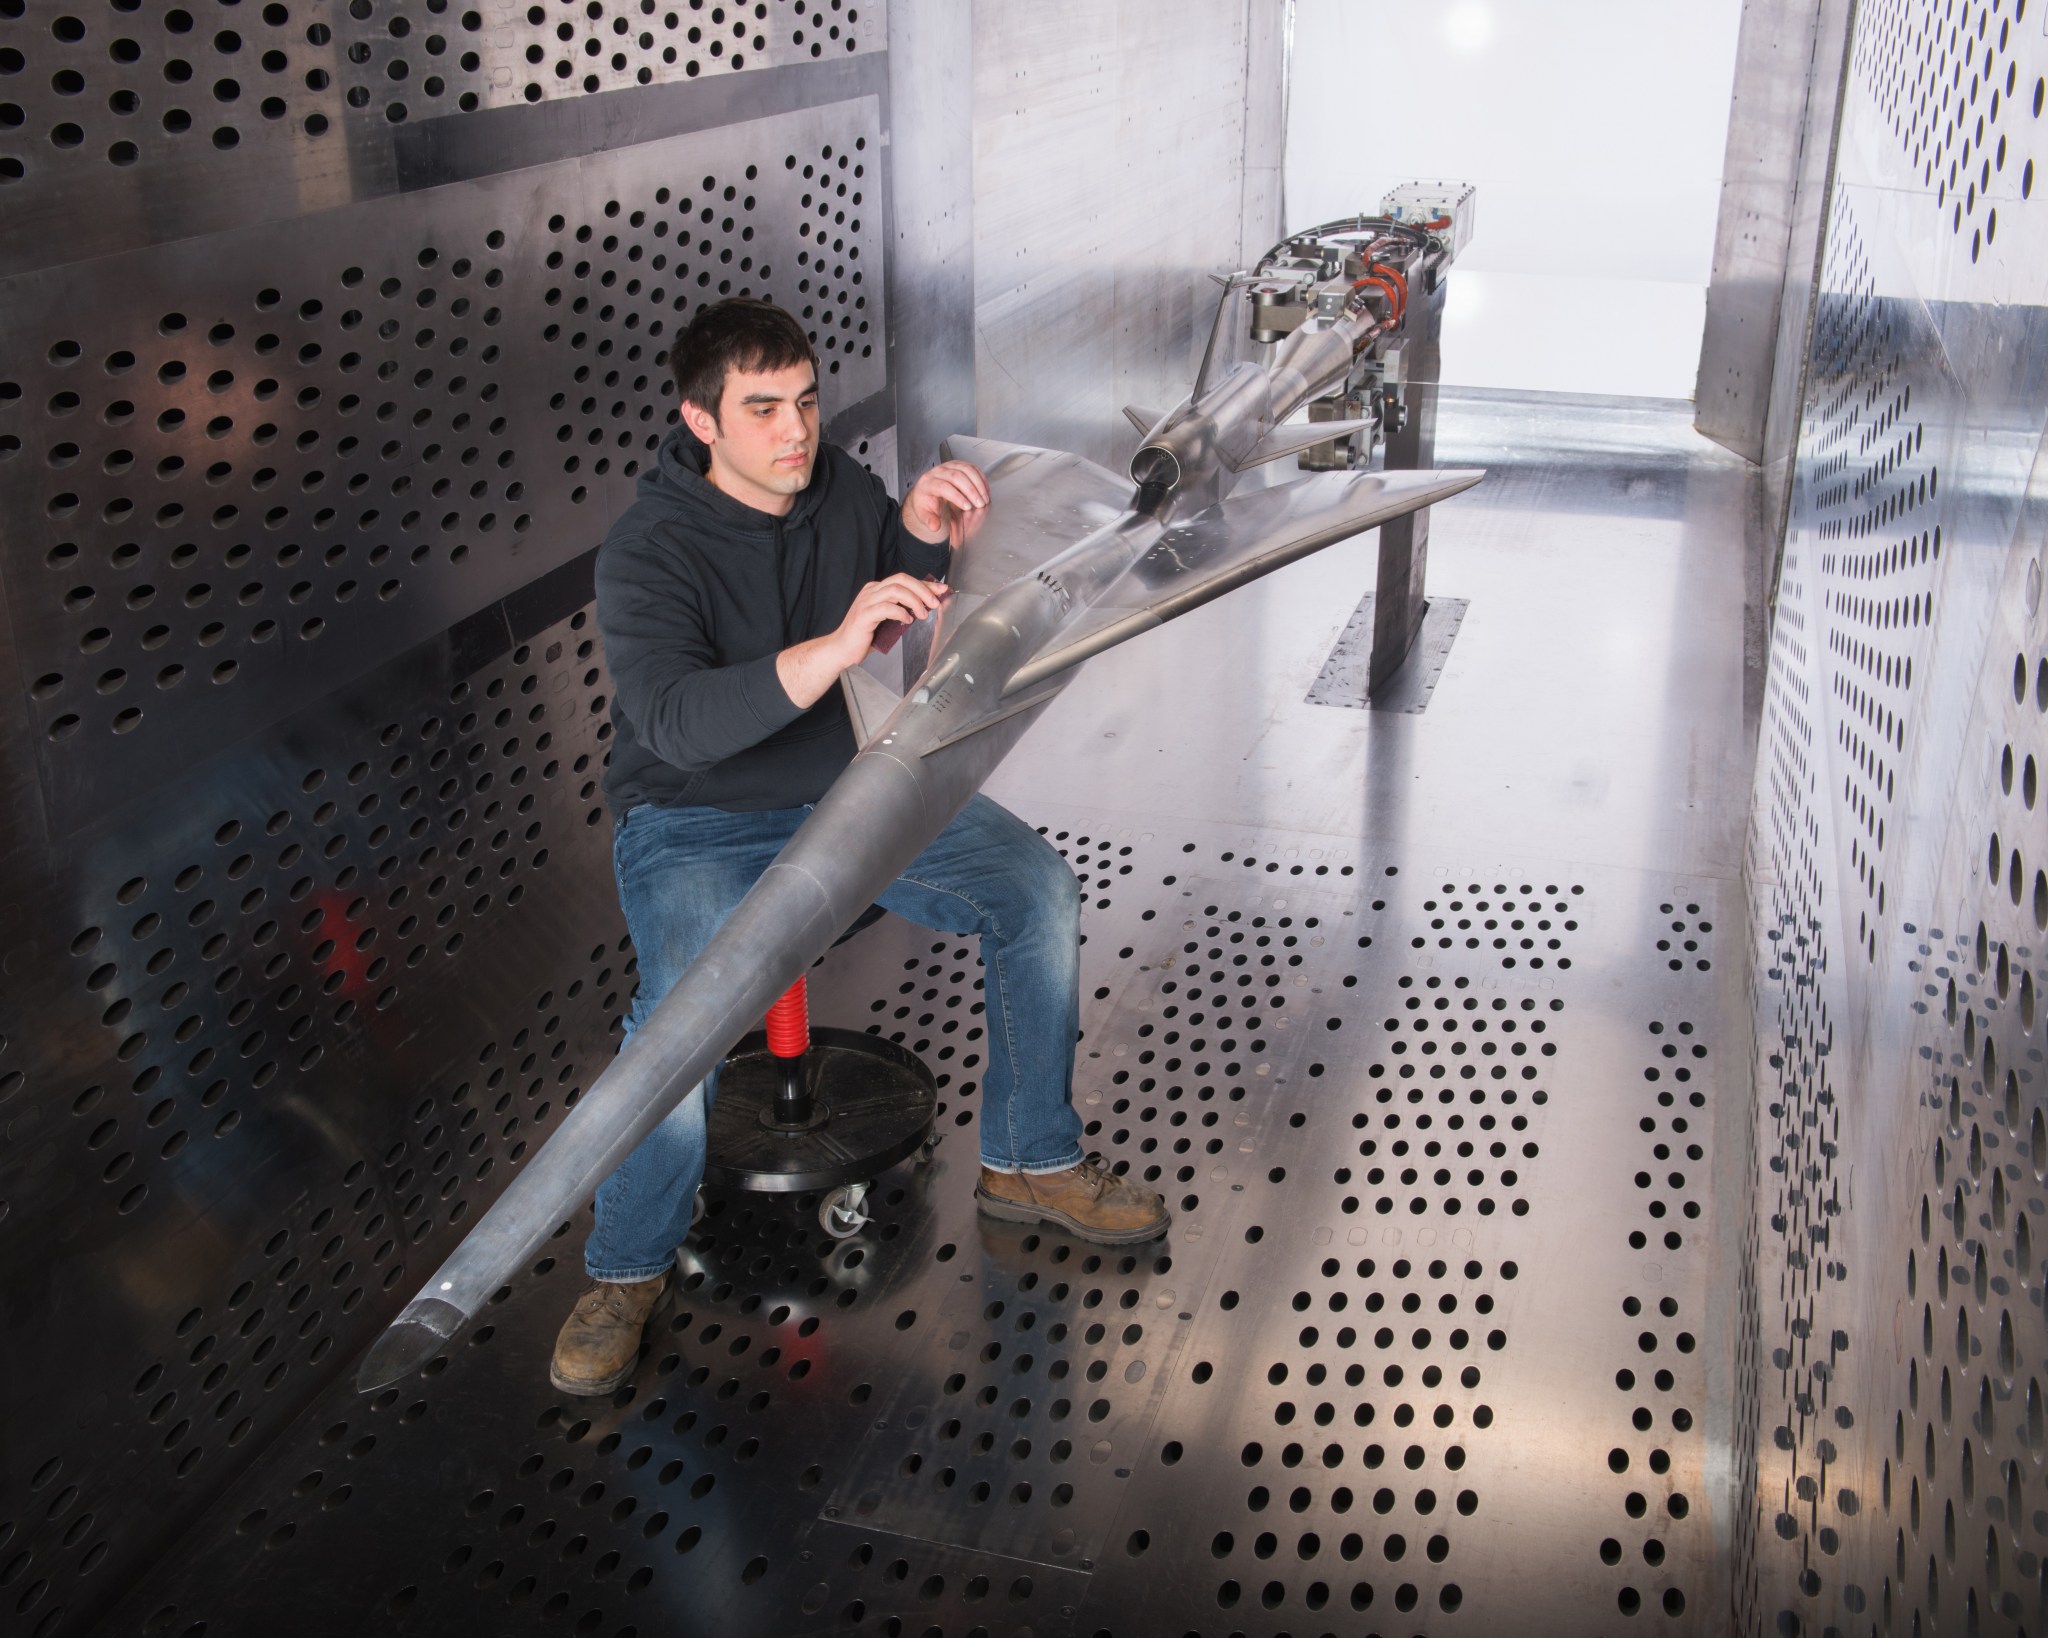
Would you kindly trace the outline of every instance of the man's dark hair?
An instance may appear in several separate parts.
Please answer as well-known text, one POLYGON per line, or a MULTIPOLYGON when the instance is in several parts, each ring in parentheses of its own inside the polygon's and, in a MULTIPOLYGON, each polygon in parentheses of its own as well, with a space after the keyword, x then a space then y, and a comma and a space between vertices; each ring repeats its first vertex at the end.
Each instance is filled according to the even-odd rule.
POLYGON ((769 372, 808 362, 816 370, 816 354, 798 319, 769 301, 748 297, 731 297, 701 308, 677 337, 670 352, 671 369, 681 399, 706 411, 716 420, 728 375, 733 369, 748 373, 769 372))

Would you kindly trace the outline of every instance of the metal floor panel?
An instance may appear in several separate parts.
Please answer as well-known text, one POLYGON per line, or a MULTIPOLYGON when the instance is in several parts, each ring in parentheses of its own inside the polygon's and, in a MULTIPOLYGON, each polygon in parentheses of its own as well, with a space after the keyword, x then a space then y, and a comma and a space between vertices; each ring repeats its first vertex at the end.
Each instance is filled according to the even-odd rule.
POLYGON ((862 1238, 826 1239, 811 1200, 720 1194, 686 1251, 684 1288, 628 1389, 590 1405, 551 1392, 545 1354, 579 1279, 580 1219, 506 1295, 488 1325, 404 1388, 361 1401, 338 1383, 132 1598, 109 1630, 213 1638, 245 1633, 1215 1634, 1720 1632, 1728 1610, 1735 1242, 1746 1223, 1748 1036, 1740 866, 1749 762, 1742 720, 1744 468, 1686 430, 1687 407, 1460 395, 1441 414, 1443 460, 1489 464, 1494 477, 1434 519, 1431 592, 1471 606, 1425 714, 1319 707, 1305 698, 1372 573, 1364 550, 1329 552, 1113 654, 1056 707, 991 787, 1061 845, 1086 888, 1083 1038, 1075 1088, 1092 1147, 1166 1192, 1177 1218, 1166 1244, 1114 1252, 975 1218, 971 1198, 981 1027, 973 950, 890 919, 827 959, 815 1014, 904 1039, 940 1074, 944 1139, 932 1163, 891 1173, 862 1238))

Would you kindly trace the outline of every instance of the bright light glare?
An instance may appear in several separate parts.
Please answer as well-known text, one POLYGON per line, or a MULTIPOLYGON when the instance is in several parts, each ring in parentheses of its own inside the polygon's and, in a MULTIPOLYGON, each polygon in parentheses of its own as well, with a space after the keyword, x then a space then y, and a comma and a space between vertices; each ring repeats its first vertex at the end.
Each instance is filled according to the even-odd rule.
POLYGON ((1445 42, 1454 51, 1469 54, 1479 52, 1491 43, 1496 28, 1492 8, 1478 0, 1462 0, 1445 14, 1443 29, 1445 42))

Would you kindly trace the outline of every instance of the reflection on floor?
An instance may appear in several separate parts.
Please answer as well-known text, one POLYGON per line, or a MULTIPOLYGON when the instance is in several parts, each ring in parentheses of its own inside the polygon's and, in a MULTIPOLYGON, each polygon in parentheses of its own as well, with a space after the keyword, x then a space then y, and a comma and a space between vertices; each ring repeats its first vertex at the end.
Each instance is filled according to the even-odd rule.
POLYGON ((549 1391, 544 1354, 577 1283, 578 1222, 465 1344, 406 1388, 360 1402, 339 1385, 136 1597, 115 1630, 190 1634, 403 1632, 1121 1634, 1471 1631, 1582 1634, 1638 1610, 1673 1631, 1716 1630, 1726 1603, 1729 1275, 1740 1225, 1744 1070, 1739 863, 1749 755, 1742 712, 1744 468, 1690 434, 1682 405, 1461 394, 1444 406, 1443 464, 1486 464, 1492 476, 1435 517, 1430 588, 1470 605, 1427 711, 1410 716, 1312 705, 1305 698, 1370 579, 1370 543, 1331 551, 1094 663, 991 787, 1064 848, 1087 892, 1083 1038, 1075 1086, 1094 1147, 1165 1192, 1178 1216, 1167 1244, 1124 1255, 976 1220, 970 1202, 980 1019, 973 950, 891 920, 836 953, 816 989, 816 1015, 904 1038, 942 1075, 944 1141, 931 1164, 891 1175, 861 1240, 827 1240, 808 1201, 719 1196, 685 1252, 685 1289, 630 1387, 594 1406, 549 1391))

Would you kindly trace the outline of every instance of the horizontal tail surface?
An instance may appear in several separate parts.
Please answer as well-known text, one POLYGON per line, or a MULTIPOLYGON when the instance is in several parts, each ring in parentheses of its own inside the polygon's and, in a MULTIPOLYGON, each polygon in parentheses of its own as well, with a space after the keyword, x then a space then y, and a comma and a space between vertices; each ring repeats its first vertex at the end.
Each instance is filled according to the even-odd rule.
POLYGON ((857 745, 867 745, 900 701, 899 695, 861 666, 856 665, 841 673, 840 682, 848 708, 857 745))
POLYGON ((1274 428, 1265 434, 1244 459, 1236 464, 1236 470, 1240 471, 1295 455, 1324 443, 1370 429, 1374 423, 1368 419, 1349 419, 1323 422, 1296 423, 1274 428))

